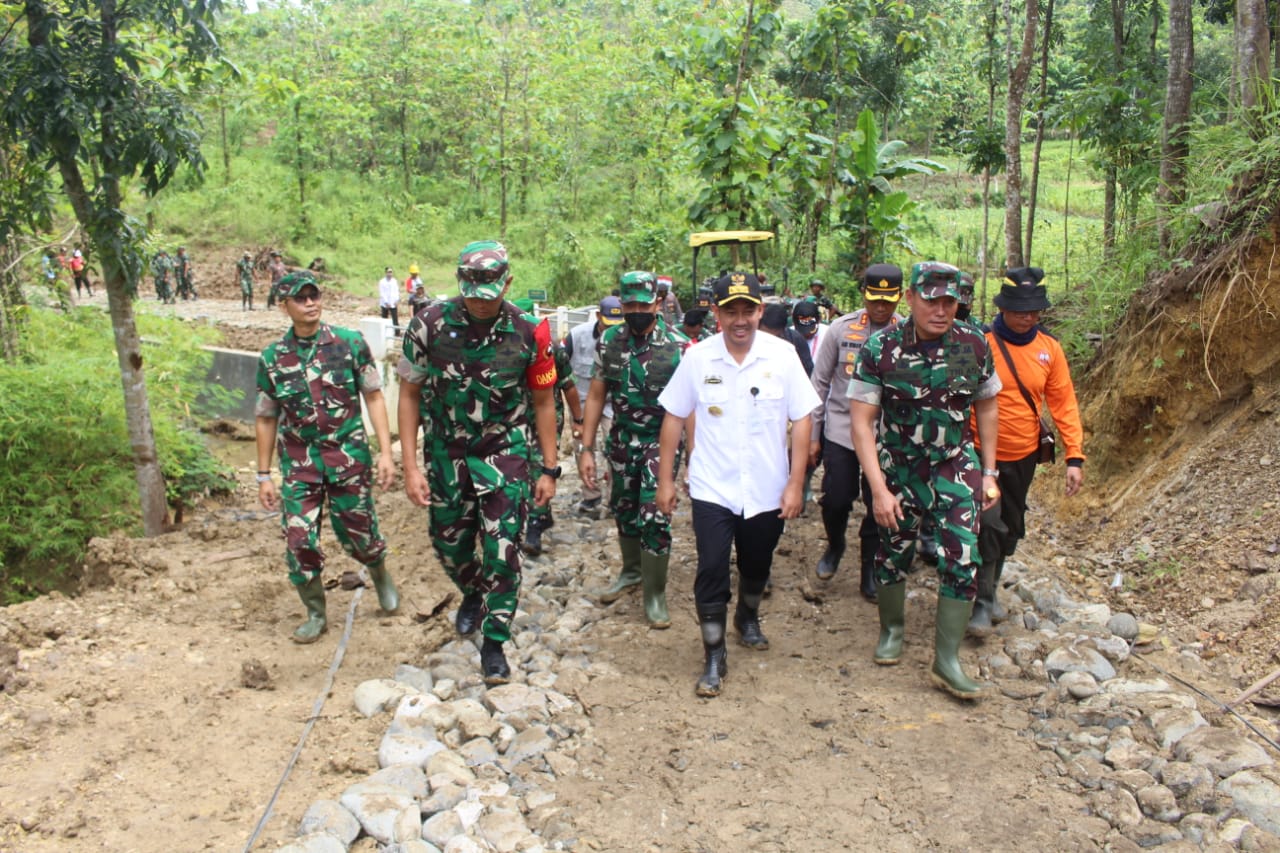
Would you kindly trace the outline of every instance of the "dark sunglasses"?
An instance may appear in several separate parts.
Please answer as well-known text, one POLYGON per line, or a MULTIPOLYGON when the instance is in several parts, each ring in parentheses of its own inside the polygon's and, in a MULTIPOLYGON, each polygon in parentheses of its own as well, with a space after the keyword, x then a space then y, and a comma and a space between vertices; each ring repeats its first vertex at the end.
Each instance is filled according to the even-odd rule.
POLYGON ((300 304, 304 304, 321 301, 321 294, 318 292, 308 293, 300 294, 289 297, 291 300, 300 304))
POLYGON ((505 278, 508 269, 504 266, 484 269, 464 268, 459 270, 458 277, 463 281, 473 284, 488 284, 498 282, 505 278))

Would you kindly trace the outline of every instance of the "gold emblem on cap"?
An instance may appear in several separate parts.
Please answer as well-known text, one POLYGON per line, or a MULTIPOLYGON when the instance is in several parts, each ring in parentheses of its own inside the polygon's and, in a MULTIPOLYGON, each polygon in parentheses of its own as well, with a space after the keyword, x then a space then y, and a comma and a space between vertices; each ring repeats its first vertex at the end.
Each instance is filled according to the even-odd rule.
POLYGON ((890 287, 889 282, 885 279, 882 278, 879 282, 877 286, 881 288, 886 288, 890 287))

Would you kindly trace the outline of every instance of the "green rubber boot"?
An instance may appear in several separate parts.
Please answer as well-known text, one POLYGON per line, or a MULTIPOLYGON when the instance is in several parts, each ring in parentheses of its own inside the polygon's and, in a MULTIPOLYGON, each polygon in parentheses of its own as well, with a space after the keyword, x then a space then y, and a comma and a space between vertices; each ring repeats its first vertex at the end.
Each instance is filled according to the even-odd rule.
POLYGON ((906 580, 893 584, 882 585, 878 587, 877 602, 881 627, 879 638, 874 654, 874 662, 879 665, 896 665, 900 661, 905 629, 905 616, 906 580))
POLYGON ((642 583, 641 566, 642 550, 639 538, 619 536, 619 544, 622 556, 622 569, 612 585, 599 595, 600 602, 604 604, 610 604, 617 600, 630 589, 642 583))
POLYGON ((642 579, 642 588, 645 612, 650 627, 656 629, 665 629, 671 626, 665 593, 668 575, 669 554, 660 555, 642 551, 640 559, 640 572, 642 579))
POLYGON ((938 594, 935 641, 935 655, 930 674, 931 681, 940 688, 960 699, 969 700, 980 699, 983 694, 983 686, 969 678, 961 668, 958 653, 972 610, 972 602, 944 597, 938 594))
POLYGON ((308 616, 305 622, 292 633, 293 641, 300 644, 314 643, 326 629, 326 607, 325 592, 320 572, 316 572, 303 584, 296 587, 300 598, 306 607, 308 616))
POLYGON ((367 567, 376 591, 381 609, 387 613, 395 613, 399 606, 399 598, 398 591, 389 573, 386 569, 384 560, 380 560, 377 564, 367 567))

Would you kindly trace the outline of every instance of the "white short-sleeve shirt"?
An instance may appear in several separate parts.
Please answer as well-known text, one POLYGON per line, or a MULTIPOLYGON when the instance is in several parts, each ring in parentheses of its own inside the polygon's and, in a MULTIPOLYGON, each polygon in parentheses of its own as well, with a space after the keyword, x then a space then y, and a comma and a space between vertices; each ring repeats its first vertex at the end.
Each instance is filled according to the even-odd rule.
POLYGON ((721 333, 688 349, 659 399, 665 410, 682 419, 696 414, 694 449, 689 461, 689 486, 691 498, 715 503, 747 518, 779 507, 789 473, 788 424, 808 415, 820 402, 791 343, 758 331, 742 364, 737 363, 727 350, 721 333))

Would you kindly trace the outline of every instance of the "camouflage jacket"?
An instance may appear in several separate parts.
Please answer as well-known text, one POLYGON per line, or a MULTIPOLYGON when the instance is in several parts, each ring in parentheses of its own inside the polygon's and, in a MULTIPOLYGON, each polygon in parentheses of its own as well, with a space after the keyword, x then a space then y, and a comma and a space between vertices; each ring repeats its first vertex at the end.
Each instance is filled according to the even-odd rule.
POLYGON ((554 398, 557 423, 557 436, 563 432, 565 411, 564 392, 569 387, 575 387, 575 383, 569 356, 565 348, 557 342, 553 348, 553 354, 557 375, 554 398))
POLYGON ((239 275, 240 282, 252 284, 253 280, 253 264, 251 259, 241 258, 236 264, 239 275))
POLYGON ((189 280, 192 274, 191 257, 188 253, 181 255, 176 255, 172 257, 173 265, 176 275, 180 280, 189 280))
POLYGON ((613 404, 614 417, 610 440, 617 441, 657 442, 665 411, 657 399, 672 377, 685 349, 691 344, 688 337, 681 332, 669 327, 659 314, 654 328, 644 340, 638 340, 626 324, 610 327, 602 335, 595 356, 592 378, 606 383, 606 399, 613 404))
POLYGON ((262 352, 258 363, 256 417, 278 417, 278 447, 283 477, 308 483, 343 480, 362 472, 372 463, 371 455, 361 413, 360 393, 381 390, 381 379, 367 342, 359 332, 321 324, 314 339, 297 339, 292 329, 262 352))
POLYGON ((156 279, 166 279, 173 267, 173 263, 170 257, 166 255, 156 255, 151 262, 151 272, 156 279))
POLYGON ((460 296, 432 304, 415 315, 403 337, 402 355, 397 370, 403 380, 423 386, 420 409, 428 455, 458 460, 470 457, 485 461, 505 477, 524 476, 503 458, 518 457, 520 467, 526 467, 532 416, 530 390, 554 388, 557 378, 548 322, 540 321, 506 301, 493 325, 471 324, 460 296))
POLYGON ((957 324, 937 341, 917 341, 914 322, 907 320, 873 335, 863 346, 847 393, 851 399, 880 406, 880 446, 894 464, 909 464, 926 458, 931 464, 959 456, 972 446, 969 422, 971 403, 996 396, 1001 387, 985 337, 971 325, 957 324))

